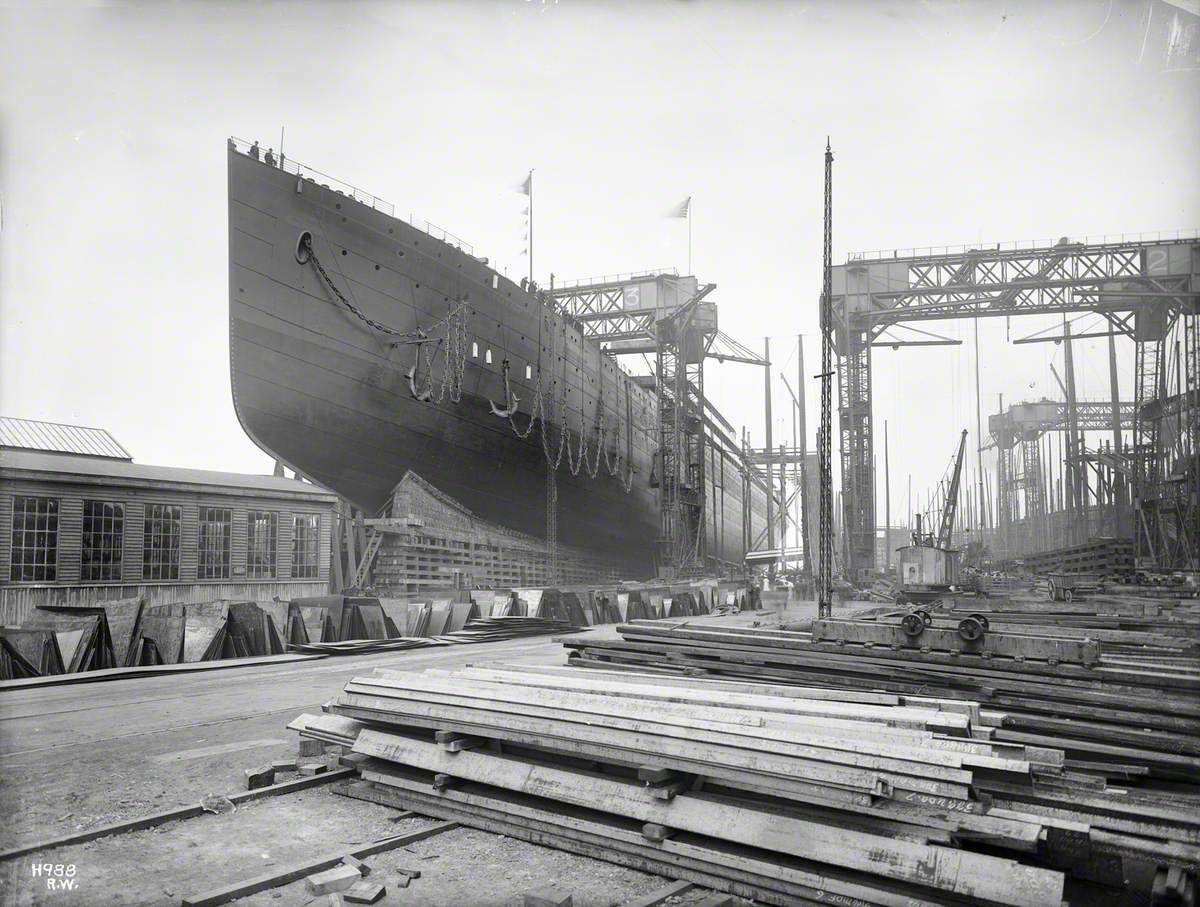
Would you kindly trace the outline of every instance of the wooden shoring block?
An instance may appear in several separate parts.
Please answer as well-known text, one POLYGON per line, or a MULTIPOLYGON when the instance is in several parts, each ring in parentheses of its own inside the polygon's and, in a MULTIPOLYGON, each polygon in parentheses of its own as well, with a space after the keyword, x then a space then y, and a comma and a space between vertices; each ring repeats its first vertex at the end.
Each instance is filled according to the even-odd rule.
POLYGON ((488 742, 487 738, 476 736, 467 735, 454 731, 443 731, 435 731, 435 739, 437 743, 449 752, 457 752, 467 749, 471 749, 486 745, 488 742))
POLYGON ((643 824, 642 829, 642 835, 648 840, 656 843, 660 843, 665 840, 671 837, 674 833, 673 829, 658 823, 652 823, 648 822, 643 824))
POLYGON ((573 907, 573 897, 570 893, 554 887, 544 887, 534 890, 525 892, 523 896, 523 907, 573 907))
POLYGON ((305 880, 306 891, 311 895, 316 896, 343 891, 361 879, 361 875, 357 869, 351 866, 339 865, 329 869, 318 872, 308 876, 305 880))
POLYGON ((1024 865, 1011 860, 845 829, 784 814, 739 806, 705 795, 682 795, 665 804, 644 796, 634 784, 556 769, 506 757, 469 751, 450 755, 432 743, 366 730, 360 734, 354 750, 382 759, 436 773, 449 767, 451 760, 456 777, 524 793, 550 797, 575 806, 596 807, 640 821, 815 860, 827 864, 1021 907, 1039 907, 1062 900, 1063 880, 1061 873, 1024 865))
POLYGON ((665 901, 689 891, 695 887, 694 883, 684 880, 672 883, 626 903, 623 907, 657 907, 665 901))
POLYGON ((275 768, 270 764, 266 764, 244 770, 247 790, 254 790, 271 786, 275 783, 275 768))
POLYGON ((349 903, 374 904, 386 895, 386 888, 380 884, 361 880, 342 892, 343 899, 349 903))

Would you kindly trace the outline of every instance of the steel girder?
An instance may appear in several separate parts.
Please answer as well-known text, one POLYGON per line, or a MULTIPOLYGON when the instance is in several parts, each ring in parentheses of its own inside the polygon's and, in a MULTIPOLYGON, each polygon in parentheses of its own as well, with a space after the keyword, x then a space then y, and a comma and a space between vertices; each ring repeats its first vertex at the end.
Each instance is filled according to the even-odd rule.
MULTIPOLYGON (((843 500, 851 573, 873 566, 874 484, 869 480, 871 459, 870 358, 863 353, 887 328, 903 322, 1093 311, 1105 315, 1114 330, 1133 338, 1139 349, 1139 379, 1142 364, 1156 371, 1161 354, 1141 349, 1147 345, 1126 313, 1152 309, 1164 310, 1170 319, 1200 312, 1200 284, 1194 274, 1163 274, 1156 265, 1164 247, 1191 246, 1194 259, 1200 246, 1196 237, 1178 239, 1091 244, 1062 241, 1053 245, 1027 249, 973 249, 923 256, 878 255, 854 257, 847 265, 841 294, 833 296, 836 341, 843 416, 851 419, 842 425, 843 500), (870 552, 848 540, 865 538, 869 531, 872 541, 870 552), (850 289, 854 271, 858 289, 850 289)), ((1141 432, 1145 441, 1152 429, 1148 426, 1141 432)), ((1139 537, 1154 535, 1139 529, 1139 537)))
POLYGON ((1145 254, 1153 247, 1195 243, 1196 239, 1099 245, 1061 242, 1053 246, 1023 250, 969 250, 951 255, 905 258, 855 258, 849 267, 893 266, 891 274, 904 270, 903 286, 871 288, 871 310, 855 314, 854 320, 879 332, 891 324, 909 321, 1086 311, 1127 311, 1139 302, 1164 301, 1176 309, 1195 304, 1199 292, 1187 275, 1149 275, 1145 254))
POLYGON ((838 381, 841 470, 843 490, 842 503, 848 571, 853 579, 858 580, 862 571, 874 570, 875 548, 875 517, 872 426, 871 421, 871 347, 865 332, 856 332, 851 336, 844 334, 838 352, 838 381))

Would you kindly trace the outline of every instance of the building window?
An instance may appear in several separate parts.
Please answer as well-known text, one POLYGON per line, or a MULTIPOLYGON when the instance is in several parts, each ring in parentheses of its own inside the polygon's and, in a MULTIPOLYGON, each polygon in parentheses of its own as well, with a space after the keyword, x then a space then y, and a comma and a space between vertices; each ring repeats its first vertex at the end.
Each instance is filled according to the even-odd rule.
POLYGON ((143 539, 143 578, 147 580, 178 580, 181 542, 181 507, 159 504, 146 505, 143 539))
POLYGON ((11 559, 10 580, 16 582, 56 581, 59 504, 57 499, 38 497, 14 497, 11 542, 11 559))
POLYGON ((247 550, 247 578, 273 578, 276 574, 276 543, 277 515, 272 512, 251 511, 248 515, 247 550))
POLYGON ((198 579, 228 579, 231 575, 231 556, 232 514, 231 509, 201 506, 199 510, 198 539, 198 579))
POLYGON ((86 581, 120 581, 122 576, 123 524, 124 509, 122 504, 98 501, 84 500, 83 506, 82 544, 81 549, 81 580, 86 581))
POLYGON ((316 578, 318 574, 318 542, 319 534, 318 523, 319 517, 314 513, 294 516, 294 533, 292 574, 294 578, 316 578))

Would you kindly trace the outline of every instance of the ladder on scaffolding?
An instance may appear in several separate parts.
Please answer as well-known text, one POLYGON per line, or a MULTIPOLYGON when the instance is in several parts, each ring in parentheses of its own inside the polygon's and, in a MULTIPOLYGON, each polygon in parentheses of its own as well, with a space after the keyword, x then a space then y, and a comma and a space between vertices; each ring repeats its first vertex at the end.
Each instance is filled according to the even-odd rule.
POLYGON ((368 535, 366 545, 359 560, 354 577, 353 587, 360 590, 365 588, 370 574, 374 559, 381 545, 384 533, 371 526, 368 530, 368 535))

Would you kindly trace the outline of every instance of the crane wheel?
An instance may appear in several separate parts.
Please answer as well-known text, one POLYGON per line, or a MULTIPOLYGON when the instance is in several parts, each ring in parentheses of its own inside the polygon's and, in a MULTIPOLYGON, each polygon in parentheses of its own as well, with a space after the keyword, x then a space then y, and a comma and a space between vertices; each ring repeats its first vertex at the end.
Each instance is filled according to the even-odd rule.
POLYGON ((986 628, 979 620, 974 617, 967 617, 960 622, 957 629, 958 634, 964 641, 973 642, 982 638, 985 634, 986 628))
POLYGON ((990 627, 988 619, 985 615, 977 613, 969 614, 969 618, 977 621, 981 624, 985 631, 991 628, 990 627))
POLYGON ((912 613, 919 617, 923 623, 925 627, 931 626, 933 622, 933 618, 929 611, 922 609, 918 609, 912 613))
POLYGON ((924 632, 926 625, 918 614, 911 613, 904 616, 901 621, 901 628, 905 635, 911 638, 915 638, 919 636, 924 632))

